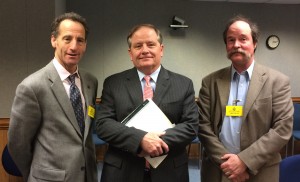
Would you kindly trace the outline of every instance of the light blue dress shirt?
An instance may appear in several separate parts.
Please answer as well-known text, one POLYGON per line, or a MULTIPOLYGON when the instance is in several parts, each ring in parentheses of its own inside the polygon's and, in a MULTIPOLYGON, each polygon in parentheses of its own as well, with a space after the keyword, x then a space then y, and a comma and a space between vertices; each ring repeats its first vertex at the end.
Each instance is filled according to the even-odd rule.
MULTIPOLYGON (((232 65, 231 78, 231 80, 230 93, 227 105, 231 105, 245 106, 246 98, 249 85, 251 78, 254 65, 254 60, 253 62, 249 68, 245 71, 239 74, 234 68, 232 65), (237 104, 233 101, 238 100, 237 104)), ((227 116, 225 115, 221 130, 221 132, 219 135, 220 140, 226 148, 230 153, 237 154, 240 152, 240 133, 242 122, 242 118, 244 117, 231 116, 227 116)))

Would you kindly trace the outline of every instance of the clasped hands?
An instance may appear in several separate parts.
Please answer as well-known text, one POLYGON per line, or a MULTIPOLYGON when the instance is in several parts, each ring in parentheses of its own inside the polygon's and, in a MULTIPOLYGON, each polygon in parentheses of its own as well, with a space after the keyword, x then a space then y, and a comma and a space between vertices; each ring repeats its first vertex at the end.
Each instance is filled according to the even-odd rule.
POLYGON ((168 146, 160 137, 166 133, 164 132, 148 132, 143 138, 140 144, 142 150, 140 154, 138 154, 139 157, 143 157, 147 156, 156 157, 169 152, 169 148, 168 146))
POLYGON ((235 154, 226 154, 221 157, 221 159, 225 161, 220 165, 220 166, 223 172, 227 177, 227 178, 233 182, 244 182, 249 179, 249 174, 246 169, 247 169, 247 167, 243 161, 235 154))

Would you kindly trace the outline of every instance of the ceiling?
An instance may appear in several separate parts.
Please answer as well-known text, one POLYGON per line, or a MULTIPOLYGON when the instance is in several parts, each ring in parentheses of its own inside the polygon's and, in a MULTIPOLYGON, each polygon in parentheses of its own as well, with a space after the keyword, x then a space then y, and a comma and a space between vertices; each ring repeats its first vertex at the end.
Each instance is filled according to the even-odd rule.
POLYGON ((300 0, 191 0, 194 1, 198 1, 215 2, 231 2, 248 3, 262 3, 279 4, 300 4, 300 0))

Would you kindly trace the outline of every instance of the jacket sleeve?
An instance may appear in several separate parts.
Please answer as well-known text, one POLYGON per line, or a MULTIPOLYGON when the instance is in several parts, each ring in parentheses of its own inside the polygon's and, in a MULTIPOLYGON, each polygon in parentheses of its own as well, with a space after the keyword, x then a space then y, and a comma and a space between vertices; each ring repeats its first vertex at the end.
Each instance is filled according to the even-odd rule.
POLYGON ((26 85, 22 82, 16 89, 16 95, 13 102, 8 133, 8 145, 9 151, 14 161, 18 167, 22 174, 26 182, 30 172, 33 153, 33 143, 39 127, 41 122, 41 112, 38 101, 34 92, 32 88, 26 85))

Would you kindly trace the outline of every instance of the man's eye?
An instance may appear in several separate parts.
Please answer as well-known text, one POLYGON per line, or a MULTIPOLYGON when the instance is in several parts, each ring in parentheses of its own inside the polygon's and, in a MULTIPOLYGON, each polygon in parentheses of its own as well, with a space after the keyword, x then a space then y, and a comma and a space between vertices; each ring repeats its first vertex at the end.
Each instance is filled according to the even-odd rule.
POLYGON ((78 39, 77 41, 80 43, 84 43, 86 41, 83 39, 78 39))
POLYGON ((135 45, 134 47, 135 49, 139 49, 143 46, 141 45, 135 45))
POLYGON ((227 39, 227 42, 234 42, 234 39, 227 39))
POLYGON ((155 44, 153 43, 149 44, 148 43, 148 47, 155 47, 155 44))
POLYGON ((63 40, 67 42, 70 42, 71 40, 71 38, 64 38, 63 40))

